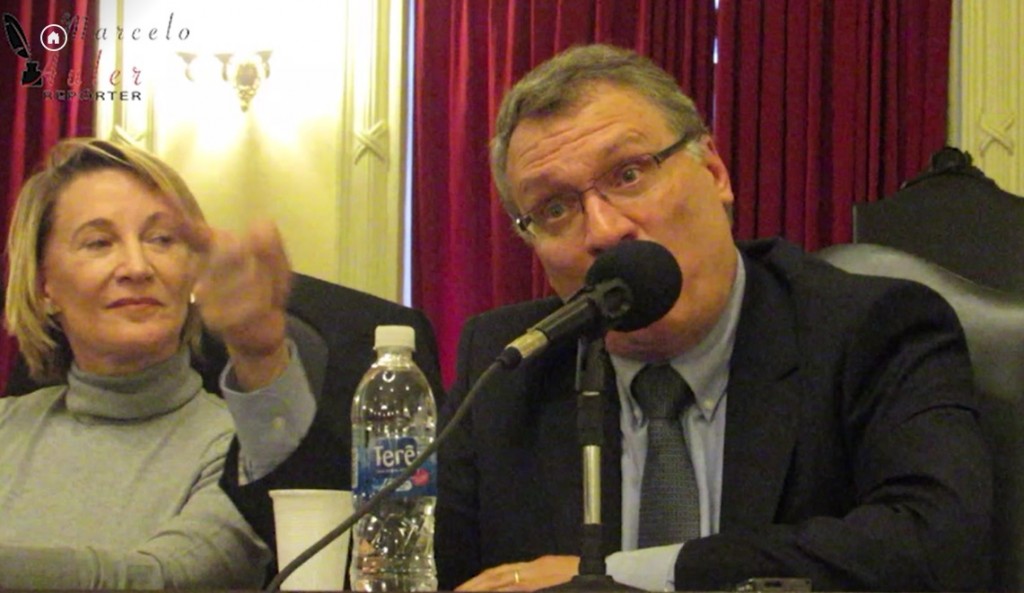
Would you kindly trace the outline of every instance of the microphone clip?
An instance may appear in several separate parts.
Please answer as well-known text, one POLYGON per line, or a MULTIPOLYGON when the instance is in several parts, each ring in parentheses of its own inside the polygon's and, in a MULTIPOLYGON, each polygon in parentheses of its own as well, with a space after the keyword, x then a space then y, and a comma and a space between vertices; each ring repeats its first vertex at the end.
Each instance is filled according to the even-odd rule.
POLYGON ((593 336, 599 336, 616 327, 619 321, 629 313, 633 305, 633 292, 623 279, 614 278, 594 285, 586 285, 576 292, 569 300, 584 300, 597 309, 597 322, 589 334, 593 336))

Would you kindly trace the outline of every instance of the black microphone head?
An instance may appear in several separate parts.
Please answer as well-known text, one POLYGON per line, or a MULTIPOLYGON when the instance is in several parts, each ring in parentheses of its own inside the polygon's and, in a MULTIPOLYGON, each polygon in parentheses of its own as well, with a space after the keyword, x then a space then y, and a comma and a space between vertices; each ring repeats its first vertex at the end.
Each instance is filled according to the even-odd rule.
POLYGON ((629 287, 633 295, 633 304, 628 312, 612 324, 611 328, 620 331, 632 331, 646 327, 664 316, 673 306, 679 297, 683 282, 682 273, 674 257, 665 247, 650 241, 633 240, 622 242, 599 255, 587 272, 586 282, 589 287, 608 280, 620 279, 629 287))

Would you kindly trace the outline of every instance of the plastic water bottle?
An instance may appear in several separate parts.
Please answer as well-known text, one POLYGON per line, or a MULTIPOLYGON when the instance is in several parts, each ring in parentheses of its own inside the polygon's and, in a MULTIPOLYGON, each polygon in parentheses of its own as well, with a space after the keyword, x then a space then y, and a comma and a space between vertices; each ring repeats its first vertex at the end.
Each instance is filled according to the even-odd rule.
MULTIPOLYGON (((358 509, 393 477, 402 472, 435 439, 436 407, 428 381, 412 359, 415 341, 414 328, 403 326, 378 326, 375 335, 375 349, 378 358, 363 377, 356 391, 352 406, 353 505, 358 509)), ((434 510, 436 499, 436 458, 432 457, 408 480, 389 496, 377 510, 362 518, 355 527, 350 580, 353 590, 382 592, 413 591, 435 591, 438 587, 433 554, 434 510)))

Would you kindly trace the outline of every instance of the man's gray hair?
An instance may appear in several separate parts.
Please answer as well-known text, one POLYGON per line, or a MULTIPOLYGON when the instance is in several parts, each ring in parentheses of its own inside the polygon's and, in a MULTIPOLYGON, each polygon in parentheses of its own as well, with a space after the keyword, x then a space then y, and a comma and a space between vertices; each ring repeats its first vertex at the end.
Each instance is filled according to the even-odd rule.
MULTIPOLYGON (((595 44, 570 48, 543 63, 525 75, 504 97, 496 122, 496 132, 490 144, 492 174, 504 208, 513 218, 520 213, 512 200, 506 172, 510 139, 517 125, 523 120, 564 114, 577 107, 577 103, 593 83, 606 82, 637 92, 660 108, 671 128, 680 137, 691 135, 698 139, 707 133, 707 128, 691 99, 684 94, 673 77, 649 59, 630 50, 608 45, 595 44)), ((695 141, 686 148, 691 152, 699 150, 699 145, 695 141)))

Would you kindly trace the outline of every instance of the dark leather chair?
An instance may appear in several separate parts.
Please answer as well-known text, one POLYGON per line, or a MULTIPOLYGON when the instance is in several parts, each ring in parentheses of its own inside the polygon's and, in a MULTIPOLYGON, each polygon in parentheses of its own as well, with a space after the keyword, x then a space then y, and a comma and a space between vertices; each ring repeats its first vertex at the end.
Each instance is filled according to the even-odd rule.
POLYGON ((1008 291, 1024 293, 1024 199, 1002 190, 978 168, 973 166, 971 156, 952 147, 947 147, 933 154, 929 168, 893 194, 877 202, 855 204, 853 212, 853 242, 887 245, 936 263, 980 284, 1008 291))
POLYGON ((821 258, 849 272, 914 280, 930 287, 944 297, 955 310, 965 331, 977 388, 982 398, 982 424, 989 436, 993 451, 995 492, 993 526, 993 591, 1024 591, 1024 295, 997 290, 980 285, 939 265, 891 247, 860 243, 832 246, 817 253, 821 258))

